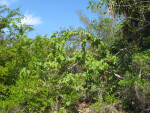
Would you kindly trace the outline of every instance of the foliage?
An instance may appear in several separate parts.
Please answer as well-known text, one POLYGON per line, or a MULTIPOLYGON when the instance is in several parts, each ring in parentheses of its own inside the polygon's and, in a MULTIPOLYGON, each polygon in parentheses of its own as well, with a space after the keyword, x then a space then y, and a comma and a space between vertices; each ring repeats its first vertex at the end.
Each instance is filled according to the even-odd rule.
MULTIPOLYGON (((128 24, 128 18, 122 18, 121 16, 120 22, 113 23, 110 18, 103 18, 99 20, 96 20, 88 25, 92 29, 91 31, 82 29, 75 30, 69 29, 60 31, 52 34, 50 38, 46 37, 37 36, 33 39, 27 37, 27 33, 33 29, 32 26, 19 24, 23 16, 19 13, 19 9, 11 10, 5 7, 1 7, 0 35, 0 111, 5 112, 34 112, 76 112, 78 109, 78 103, 83 102, 90 103, 92 112, 120 112, 124 110, 138 112, 143 111, 147 112, 149 101, 150 88, 149 79, 150 63, 149 36, 143 32, 143 36, 138 33, 136 40, 129 40, 134 37, 130 33, 123 30, 124 36, 120 32, 122 28, 136 30, 141 28, 128 24), (109 25, 116 25, 112 34, 104 34, 110 30, 109 25), (104 41, 105 36, 109 39, 115 37, 115 41, 112 41, 110 45, 108 41, 104 41), (6 17, 1 15, 5 12, 9 13, 6 17), (142 39, 142 42, 138 40, 137 39, 142 39), (7 28, 7 32, 3 30, 7 28), (96 34, 100 31, 100 35, 96 34), (95 30, 101 28, 97 31, 95 30), (142 43, 142 46, 139 44, 142 43)), ((89 5, 93 8, 105 5, 105 9, 109 7, 109 2, 102 1, 97 3, 90 1, 89 5)), ((112 7, 115 12, 123 13, 125 9, 114 9, 117 7, 112 7)), ((117 0, 113 2, 119 3, 117 0)))
POLYGON ((83 24, 84 25, 86 30, 96 37, 101 37, 103 41, 107 46, 111 46, 113 43, 113 42, 118 38, 114 36, 116 30, 116 26, 115 28, 117 20, 108 16, 108 14, 104 14, 103 10, 94 8, 92 10, 92 14, 93 12, 96 16, 97 14, 97 19, 96 17, 91 20, 86 15, 85 16, 81 10, 78 10, 77 13, 78 17, 79 15, 80 20, 83 24))
POLYGON ((140 112, 141 110, 145 112, 149 112, 150 105, 149 107, 148 103, 150 102, 148 98, 149 90, 146 89, 149 88, 149 66, 148 66, 150 58, 149 53, 149 37, 150 35, 148 29, 150 29, 149 22, 150 24, 149 14, 150 16, 149 4, 149 0, 140 1, 136 0, 112 0, 104 1, 106 0, 97 1, 97 2, 91 1, 89 3, 89 7, 87 8, 94 8, 96 7, 101 9, 104 7, 106 8, 110 16, 112 16, 119 19, 117 26, 118 26, 117 37, 119 38, 112 44, 110 52, 114 54, 112 55, 116 55, 118 59, 118 63, 115 67, 115 71, 121 75, 122 75, 122 79, 117 83, 120 85, 120 89, 118 86, 120 96, 123 104, 128 110, 131 109, 136 112, 140 112), (146 42, 144 41, 147 40, 146 42))

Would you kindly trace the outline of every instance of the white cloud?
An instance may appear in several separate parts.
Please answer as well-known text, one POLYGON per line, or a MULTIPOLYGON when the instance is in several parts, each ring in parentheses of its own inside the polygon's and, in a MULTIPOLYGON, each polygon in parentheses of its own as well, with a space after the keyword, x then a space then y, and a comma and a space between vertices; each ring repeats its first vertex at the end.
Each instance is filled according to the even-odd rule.
POLYGON ((8 2, 6 0, 2 0, 1 2, 0 0, 0 5, 8 5, 8 2))
POLYGON ((0 5, 7 5, 8 6, 13 3, 17 1, 18 0, 0 0, 0 5))
POLYGON ((24 17, 21 21, 21 24, 36 25, 43 23, 42 22, 40 18, 38 17, 34 17, 33 15, 29 14, 25 14, 25 19, 24 17))

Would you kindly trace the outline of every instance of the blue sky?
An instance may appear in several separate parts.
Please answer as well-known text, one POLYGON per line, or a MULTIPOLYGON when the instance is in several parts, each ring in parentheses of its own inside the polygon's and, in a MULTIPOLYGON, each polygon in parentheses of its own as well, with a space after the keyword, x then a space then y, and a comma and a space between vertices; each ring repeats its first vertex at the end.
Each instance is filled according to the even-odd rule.
POLYGON ((21 11, 26 17, 26 19, 22 20, 23 23, 32 24, 34 25, 35 31, 30 33, 29 36, 29 37, 34 38, 37 34, 41 34, 43 36, 48 33, 48 37, 52 32, 59 31, 60 31, 60 28, 69 28, 69 26, 72 26, 76 28, 80 26, 83 26, 79 18, 76 14, 77 9, 78 10, 82 10, 84 14, 86 14, 88 17, 93 18, 94 16, 95 15, 91 13, 91 11, 86 9, 86 8, 88 5, 88 0, 0 0, 0 5, 6 5, 10 8, 12 9, 17 8, 21 6, 21 11))

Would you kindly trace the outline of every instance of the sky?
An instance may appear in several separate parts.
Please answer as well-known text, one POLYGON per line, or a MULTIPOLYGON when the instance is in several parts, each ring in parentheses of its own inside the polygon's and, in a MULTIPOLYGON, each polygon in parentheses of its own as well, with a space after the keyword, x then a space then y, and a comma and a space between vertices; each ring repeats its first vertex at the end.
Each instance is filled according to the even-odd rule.
POLYGON ((40 35, 45 36, 43 35, 48 34, 49 37, 51 33, 58 31, 60 31, 60 28, 69 28, 69 26, 71 26, 75 28, 77 28, 81 26, 83 27, 83 25, 78 16, 76 13, 77 10, 82 10, 84 14, 91 18, 95 17, 93 16, 95 15, 91 13, 90 9, 87 10, 86 8, 88 5, 88 1, 90 0, 0 0, 0 5, 7 5, 8 8, 12 9, 20 7, 20 12, 27 17, 22 20, 22 23, 31 24, 34 26, 35 31, 30 32, 30 34, 28 35, 30 38, 34 38, 35 36, 40 35))

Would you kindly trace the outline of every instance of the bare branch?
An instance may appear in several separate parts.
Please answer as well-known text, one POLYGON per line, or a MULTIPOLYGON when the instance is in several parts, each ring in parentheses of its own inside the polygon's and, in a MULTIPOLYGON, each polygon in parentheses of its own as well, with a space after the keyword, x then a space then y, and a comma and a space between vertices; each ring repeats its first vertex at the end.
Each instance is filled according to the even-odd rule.
POLYGON ((114 74, 115 76, 122 79, 122 77, 120 75, 116 74, 114 74))
POLYGON ((70 69, 71 69, 78 64, 78 62, 74 64, 71 66, 67 68, 70 69))
POLYGON ((116 56, 121 52, 125 50, 127 50, 127 48, 122 48, 124 49, 119 49, 121 50, 114 55, 116 56))
POLYGON ((140 69, 139 74, 139 79, 141 79, 141 78, 142 74, 141 76, 142 69, 140 69))
MULTIPOLYGON (((121 79, 124 78, 119 75, 115 73, 114 74, 115 76, 121 79)), ((111 72, 105 71, 106 72, 110 74, 113 74, 111 72)))

